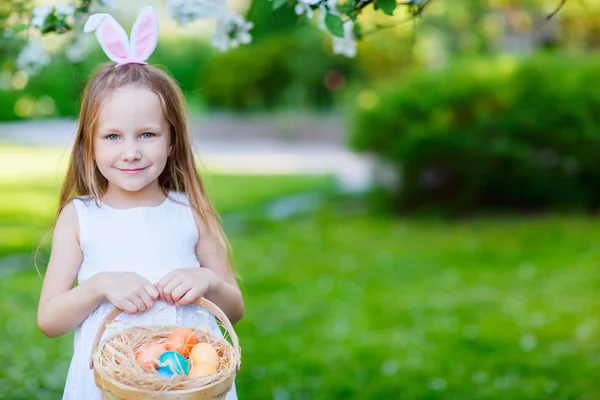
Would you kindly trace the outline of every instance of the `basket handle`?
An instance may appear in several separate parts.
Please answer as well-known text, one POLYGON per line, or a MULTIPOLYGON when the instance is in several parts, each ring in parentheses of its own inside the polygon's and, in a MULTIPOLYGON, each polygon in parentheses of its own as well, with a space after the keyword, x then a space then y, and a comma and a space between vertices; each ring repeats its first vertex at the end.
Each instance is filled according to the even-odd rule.
MULTIPOLYGON (((191 303, 208 311, 214 315, 218 321, 222 323, 229 335, 233 343, 234 350, 238 355, 237 370, 239 371, 241 364, 241 351, 238 337, 231 323, 226 315, 216 304, 202 297, 199 298, 191 303)), ((93 369, 93 356, 106 329, 107 324, 111 322, 124 311, 114 306, 112 311, 107 314, 103 320, 98 330, 92 346, 92 352, 90 356, 90 369, 93 369)))

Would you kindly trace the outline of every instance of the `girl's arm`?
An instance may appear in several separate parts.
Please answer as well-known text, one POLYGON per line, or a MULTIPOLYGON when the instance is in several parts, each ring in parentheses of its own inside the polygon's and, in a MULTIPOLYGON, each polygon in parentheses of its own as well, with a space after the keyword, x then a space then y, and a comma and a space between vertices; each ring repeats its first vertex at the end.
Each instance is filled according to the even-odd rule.
POLYGON ((171 271, 155 284, 159 294, 159 298, 163 299, 172 305, 186 305, 203 296, 215 304, 225 313, 232 324, 236 323, 244 316, 244 301, 238 285, 229 267, 227 255, 219 250, 218 239, 210 233, 206 225, 199 215, 194 212, 194 219, 199 235, 198 242, 195 249, 198 260, 202 268, 182 268, 171 271))
POLYGON ((196 248, 196 254, 201 266, 211 270, 217 276, 205 296, 209 300, 213 302, 223 310, 233 324, 237 323, 244 316, 244 300, 240 289, 229 267, 227 256, 218 250, 217 239, 208 233, 208 229, 201 217, 194 212, 194 218, 199 234, 199 239, 196 248))
POLYGON ((95 276, 89 279, 82 284, 72 288, 83 258, 78 239, 78 225, 77 214, 73 203, 69 203, 63 210, 57 220, 53 235, 52 250, 41 293, 38 311, 38 324, 41 331, 49 337, 57 337, 70 331, 80 324, 104 299, 98 284, 99 277, 95 276))
POLYGON ((43 333, 50 337, 60 336, 76 328, 93 311, 106 299, 119 308, 131 314, 145 311, 151 308, 158 297, 158 293, 154 287, 149 281, 137 274, 130 272, 101 272, 91 277, 78 286, 72 287, 82 262, 83 257, 79 242, 78 221, 77 214, 73 203, 69 203, 62 211, 57 221, 53 237, 52 249, 48 267, 45 276, 38 309, 38 326, 43 333))

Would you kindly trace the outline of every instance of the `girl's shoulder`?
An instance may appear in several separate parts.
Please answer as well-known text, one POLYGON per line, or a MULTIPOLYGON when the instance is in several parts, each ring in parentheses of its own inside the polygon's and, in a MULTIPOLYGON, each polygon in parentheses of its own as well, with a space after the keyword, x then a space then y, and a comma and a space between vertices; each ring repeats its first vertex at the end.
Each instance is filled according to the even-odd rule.
POLYGON ((188 193, 182 192, 170 191, 168 195, 168 196, 171 200, 175 202, 186 206, 190 206, 191 203, 187 194, 188 193))
POLYGON ((91 203, 95 203, 95 197, 91 195, 81 195, 73 198, 72 202, 75 204, 79 202, 80 203, 88 204, 91 203))
POLYGON ((93 196, 87 195, 84 195, 73 198, 67 205, 72 205, 76 212, 78 220, 80 225, 86 221, 90 218, 90 214, 93 213, 93 209, 99 207, 98 203, 93 196))
POLYGON ((81 212, 84 209, 88 209, 91 207, 99 207, 99 202, 91 195, 82 195, 75 197, 71 202, 74 206, 76 210, 81 212))
POLYGON ((188 220, 192 221, 193 225, 197 228, 197 214, 192 205, 189 197, 187 193, 181 192, 171 191, 168 196, 172 203, 176 205, 183 213, 188 220))

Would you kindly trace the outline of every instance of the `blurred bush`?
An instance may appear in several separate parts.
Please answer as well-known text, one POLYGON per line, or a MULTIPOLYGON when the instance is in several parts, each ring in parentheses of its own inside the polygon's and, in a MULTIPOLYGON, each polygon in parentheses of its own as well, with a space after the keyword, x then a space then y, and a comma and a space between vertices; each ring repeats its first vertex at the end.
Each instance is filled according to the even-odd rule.
POLYGON ((3 82, 3 90, 0 90, 0 121, 4 121, 32 117, 65 116, 73 115, 77 110, 77 100, 79 95, 81 80, 78 67, 62 57, 53 62, 48 67, 43 69, 39 75, 29 76, 25 72, 18 71, 14 74, 6 70, 1 72, 3 82))
POLYGON ((176 80, 188 98, 196 99, 200 94, 198 90, 199 82, 206 78, 206 69, 211 59, 216 54, 216 50, 208 43, 191 38, 179 39, 161 40, 149 62, 151 64, 168 71, 176 80))
MULTIPOLYGON (((98 44, 98 49, 90 50, 88 55, 82 62, 74 63, 67 59, 63 50, 53 55, 51 64, 42 69, 40 73, 30 76, 20 71, 15 72, 14 61, 5 61, 4 70, 0 70, 0 121, 4 121, 27 118, 65 116, 76 116, 78 112, 79 98, 86 82, 94 70, 102 63, 109 61, 100 49, 98 44)), ((178 82, 188 97, 193 101, 197 96, 198 78, 204 76, 204 67, 214 52, 210 45, 193 39, 177 40, 161 39, 161 43, 157 48, 150 60, 151 64, 167 70, 178 82)))
MULTIPOLYGON (((303 108, 317 110, 331 107, 342 89, 347 85, 349 80, 360 77, 360 68, 350 59, 332 54, 322 33, 316 27, 304 25, 291 31, 271 36, 264 36, 254 43, 223 53, 214 50, 208 43, 194 39, 162 39, 149 63, 167 69, 179 83, 193 107, 234 109, 238 111, 249 111, 288 108, 303 108)), ((74 63, 68 60, 62 51, 53 55, 51 64, 41 70, 39 74, 30 76, 15 69, 14 61, 6 61, 0 65, 0 121, 19 119, 77 115, 79 97, 85 83, 94 69, 107 60, 99 47, 90 51, 82 63, 74 63)))
POLYGON ((596 190, 600 177, 600 74, 600 58, 588 56, 576 58, 548 55, 538 55, 518 61, 506 58, 463 60, 443 70, 411 73, 375 92, 378 100, 372 108, 355 110, 351 144, 357 150, 373 152, 397 171, 388 191, 397 210, 426 209, 448 212, 461 212, 481 208, 535 210, 554 208, 577 208, 594 209, 600 205, 600 191, 596 190))
POLYGON ((300 25, 305 23, 293 10, 291 5, 287 4, 277 9, 273 9, 273 0, 252 0, 246 15, 246 18, 254 24, 251 33, 253 42, 256 43, 261 41, 274 35, 284 34, 292 31, 300 25))
POLYGON ((207 68, 207 73, 202 89, 204 99, 210 105, 219 108, 229 108, 242 111, 283 107, 310 108, 318 109, 332 106, 335 98, 335 92, 343 87, 349 79, 354 79, 359 74, 351 59, 333 55, 325 48, 323 34, 313 27, 308 26, 282 35, 267 37, 257 42, 219 55, 213 58, 207 68))

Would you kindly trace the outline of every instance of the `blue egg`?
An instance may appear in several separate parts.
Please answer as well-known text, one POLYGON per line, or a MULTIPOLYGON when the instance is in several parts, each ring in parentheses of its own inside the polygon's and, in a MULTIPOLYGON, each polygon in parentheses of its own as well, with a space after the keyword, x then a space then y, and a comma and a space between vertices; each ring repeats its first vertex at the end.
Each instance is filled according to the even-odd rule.
POLYGON ((170 369, 164 368, 166 369, 159 369, 156 374, 164 378, 168 379, 173 377, 173 374, 170 369))
POLYGON ((167 351, 162 354, 159 358, 157 363, 158 367, 158 372, 165 370, 173 374, 183 375, 187 375, 190 369, 189 363, 184 356, 177 352, 171 351, 167 351))

